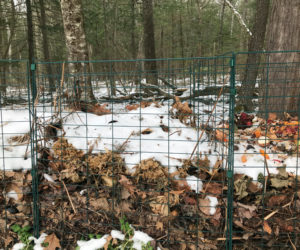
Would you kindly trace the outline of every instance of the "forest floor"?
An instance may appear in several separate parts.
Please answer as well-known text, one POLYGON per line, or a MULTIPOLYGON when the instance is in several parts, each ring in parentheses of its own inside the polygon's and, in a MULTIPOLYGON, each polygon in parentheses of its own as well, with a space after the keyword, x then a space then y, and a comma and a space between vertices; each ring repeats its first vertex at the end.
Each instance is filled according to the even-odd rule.
MULTIPOLYGON (((96 107, 96 112, 89 113, 67 109, 55 116, 51 105, 37 108, 37 149, 38 183, 41 237, 32 241, 36 249, 54 249, 59 246, 65 249, 111 249, 122 244, 131 249, 224 249, 226 240, 228 183, 227 175, 229 130, 227 106, 220 102, 206 110, 204 104, 195 102, 193 107, 176 99, 176 102, 147 102, 127 104, 103 104, 96 107)), ((254 115, 242 113, 235 116, 234 148, 233 209, 232 217, 234 249, 255 249, 268 247, 274 249, 296 249, 300 247, 300 185, 298 161, 299 152, 298 119, 287 114, 283 120, 271 113, 267 121, 254 115)), ((1 210, 0 247, 23 249, 32 233, 32 190, 31 159, 29 111, 15 105, 1 109, 1 146, 2 153, 0 179, 0 198, 1 210)))

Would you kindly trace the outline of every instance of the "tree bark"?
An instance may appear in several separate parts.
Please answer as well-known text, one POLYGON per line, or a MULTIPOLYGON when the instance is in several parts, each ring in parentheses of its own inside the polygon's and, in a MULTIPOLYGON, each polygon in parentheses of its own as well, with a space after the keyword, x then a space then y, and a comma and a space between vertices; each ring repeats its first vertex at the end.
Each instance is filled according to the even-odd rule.
MULTIPOLYGON (((29 64, 30 66, 33 62, 34 58, 34 39, 33 28, 32 15, 31 0, 26 0, 26 5, 27 13, 26 11, 27 19, 27 31, 28 49, 29 64)), ((34 87, 32 83, 33 81, 33 73, 30 69, 30 76, 31 90, 33 98, 35 98, 37 92, 36 85, 34 87)))
MULTIPOLYGON (((292 53, 271 53, 267 55, 266 62, 267 64, 264 73, 264 82, 261 88, 261 93, 260 112, 265 114, 267 118, 269 112, 276 113, 278 117, 283 117, 285 112, 292 114, 299 114, 300 76, 300 52, 294 52, 292 53)), ((300 4, 299 0, 273 0, 267 32, 268 37, 267 44, 267 48, 269 51, 274 50, 280 51, 285 50, 300 50, 300 4)))
MULTIPOLYGON (((249 53, 247 57, 246 68, 243 76, 242 85, 239 92, 239 103, 238 105, 242 106, 245 111, 253 111, 253 97, 255 89, 255 86, 259 68, 261 54, 255 53, 249 53)), ((250 39, 248 47, 249 52, 257 51, 261 51, 264 47, 265 35, 268 17, 270 4, 270 0, 256 0, 256 11, 254 23, 252 31, 253 34, 250 39)))
POLYGON ((145 66, 146 76, 147 82, 153 84, 157 84, 157 68, 156 61, 155 42, 154 33, 153 12, 153 5, 152 0, 143 0, 143 11, 144 39, 144 48, 145 58, 148 59, 154 59, 150 61, 145 61, 145 66))
MULTIPOLYGON (((88 50, 84 28, 83 21, 82 9, 82 5, 81 0, 62 0, 60 1, 63 20, 64 30, 66 43, 68 50, 68 61, 88 61, 89 59, 88 50)), ((76 62, 69 64, 69 70, 72 75, 76 74, 80 74, 80 79, 75 79, 74 83, 74 96, 77 100, 75 101, 94 102, 96 101, 93 93, 91 81, 90 76, 88 79, 84 79, 84 74, 90 74, 90 67, 89 63, 85 62, 76 62)))
MULTIPOLYGON (((46 26, 47 22, 47 20, 45 10, 44 0, 39 0, 41 15, 40 21, 42 37, 43 45, 43 49, 44 59, 46 62, 50 61, 49 45, 48 40, 48 34, 46 26)), ((52 71, 51 64, 48 64, 46 65, 47 75, 48 73, 49 89, 52 92, 56 91, 55 90, 55 85, 54 80, 52 75, 52 71)))

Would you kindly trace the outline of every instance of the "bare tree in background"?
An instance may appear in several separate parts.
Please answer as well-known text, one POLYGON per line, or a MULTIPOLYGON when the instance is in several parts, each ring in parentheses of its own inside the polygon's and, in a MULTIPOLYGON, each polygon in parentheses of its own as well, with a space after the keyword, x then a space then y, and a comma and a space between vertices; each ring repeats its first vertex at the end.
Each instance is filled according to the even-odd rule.
MULTIPOLYGON (((265 76, 264 78, 269 80, 265 83, 269 85, 262 86, 260 108, 260 112, 268 112, 277 113, 278 117, 283 117, 284 112, 299 114, 299 106, 300 102, 299 98, 300 94, 300 52, 295 52, 293 53, 270 53, 267 58, 266 63, 270 62, 270 67, 265 76)), ((267 50, 271 51, 294 50, 300 50, 300 0, 273 0, 267 31, 267 50)))
POLYGON ((144 48, 145 58, 148 59, 153 59, 155 60, 147 61, 145 62, 145 66, 147 82, 153 84, 157 84, 157 67, 155 59, 156 59, 155 44, 154 32, 153 13, 153 4, 152 0, 143 0, 143 15, 144 37, 144 48))
MULTIPOLYGON (((255 53, 249 53, 247 57, 246 67, 242 81, 242 86, 239 92, 239 101, 238 105, 242 106, 245 111, 253 111, 253 103, 252 101, 255 89, 255 86, 259 68, 261 54, 255 53)), ((253 34, 250 38, 248 49, 249 52, 257 51, 261 51, 264 47, 265 35, 268 17, 270 4, 270 0, 256 0, 256 10, 254 23, 252 31, 253 34)))
MULTIPOLYGON (((40 22, 42 36, 43 48, 44 60, 46 61, 50 61, 49 45, 48 40, 48 34, 46 26, 47 22, 47 16, 46 16, 44 0, 39 0, 40 10, 41 11, 40 22)), ((51 64, 47 64, 46 67, 47 67, 47 71, 49 83, 49 89, 52 93, 53 92, 55 91, 55 87, 54 80, 52 76, 52 73, 51 64)))
MULTIPOLYGON (((68 50, 68 57, 69 61, 88 61, 89 59, 88 50, 84 28, 83 24, 82 5, 81 0, 60 0, 61 9, 62 13, 64 29, 66 43, 68 50)), ((83 78, 83 73, 90 73, 90 67, 89 63, 69 63, 70 74, 80 74, 81 78, 77 80, 74 87, 75 93, 76 101, 95 102, 96 100, 93 93, 92 86, 90 77, 86 82, 83 78)))

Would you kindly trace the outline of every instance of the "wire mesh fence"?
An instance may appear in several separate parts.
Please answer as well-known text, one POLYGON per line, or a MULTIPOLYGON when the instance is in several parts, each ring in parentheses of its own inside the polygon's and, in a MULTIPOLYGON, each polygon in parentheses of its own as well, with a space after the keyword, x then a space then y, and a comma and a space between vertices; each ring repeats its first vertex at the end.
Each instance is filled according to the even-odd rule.
MULTIPOLYGON (((255 53, 254 61, 246 52, 206 58, 73 62, 36 62, 31 67, 31 80, 26 60, 24 67, 23 81, 15 81, 27 91, 26 104, 1 102, 2 155, 1 204, 2 235, 1 246, 9 248, 16 240, 17 236, 13 231, 14 225, 27 226, 30 233, 37 237, 44 233, 59 240, 59 248, 74 249, 78 246, 84 247, 92 239, 98 242, 97 248, 118 246, 146 249, 226 249, 290 248, 299 246, 299 212, 300 208, 298 166, 298 106, 299 63, 294 63, 291 57, 300 52, 255 53), (147 70, 149 63, 155 63, 156 70, 147 70), (9 164, 7 151, 14 157, 9 164), (283 106, 286 101, 291 100, 291 106, 283 106), (10 184, 22 180, 21 184, 10 184), (274 103, 281 103, 276 108, 274 103)), ((1 91, 1 101, 5 97, 1 91)))

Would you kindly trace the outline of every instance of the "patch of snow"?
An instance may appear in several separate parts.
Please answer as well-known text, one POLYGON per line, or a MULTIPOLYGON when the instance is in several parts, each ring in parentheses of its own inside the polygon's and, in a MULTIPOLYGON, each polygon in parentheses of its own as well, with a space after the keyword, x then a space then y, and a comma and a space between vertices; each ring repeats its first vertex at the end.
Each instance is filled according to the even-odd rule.
POLYGON ((107 239, 108 235, 105 235, 99 239, 92 239, 88 241, 77 241, 77 245, 78 245, 80 250, 95 250, 103 248, 107 241, 107 239))
POLYGON ((16 191, 12 190, 8 192, 7 195, 8 198, 11 198, 15 200, 18 200, 18 193, 17 195, 16 191))
POLYGON ((198 178, 194 176, 190 176, 186 177, 186 180, 191 189, 195 191, 197 193, 198 193, 202 190, 203 186, 203 184, 201 180, 201 179, 198 178))
POLYGON ((18 243, 14 245, 12 249, 13 250, 23 250, 26 245, 23 243, 18 243))
POLYGON ((133 248, 138 250, 142 250, 142 246, 148 243, 148 242, 153 240, 154 239, 147 234, 143 232, 139 231, 135 231, 132 239, 133 243, 134 241, 133 248))
POLYGON ((210 214, 213 215, 215 214, 216 210, 216 206, 218 203, 218 201, 216 197, 208 196, 207 197, 210 201, 210 214))
POLYGON ((125 239, 125 235, 121 232, 117 230, 112 230, 111 232, 111 236, 115 239, 124 240, 125 239))
POLYGON ((34 246, 33 250, 42 250, 45 248, 42 245, 42 243, 46 240, 44 239, 48 236, 46 235, 48 234, 42 233, 42 235, 39 235, 41 236, 37 239, 34 237, 29 237, 30 242, 31 241, 34 241, 35 246, 34 246))

